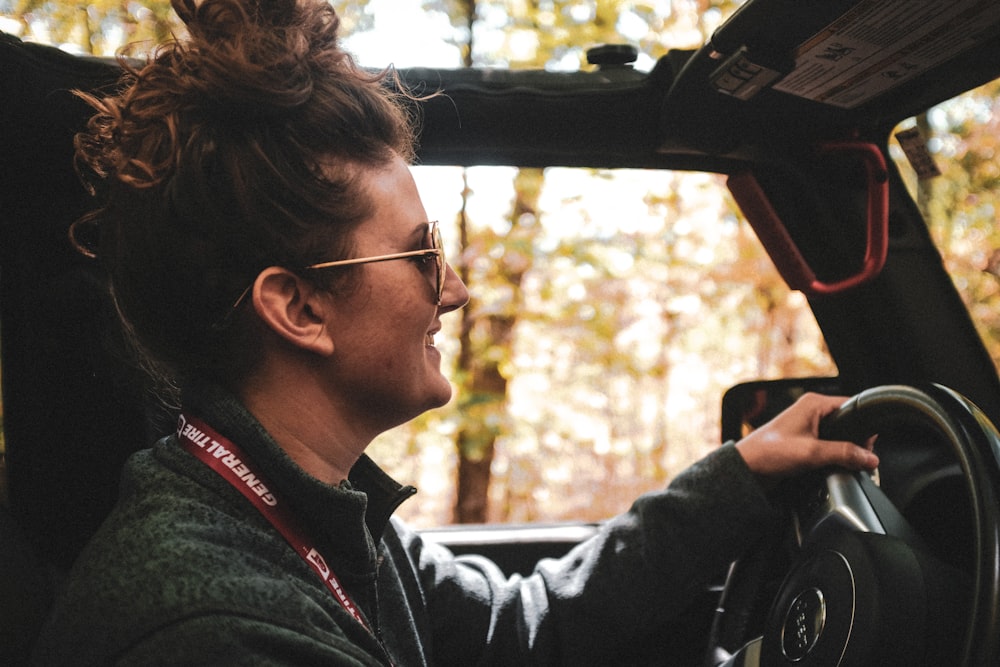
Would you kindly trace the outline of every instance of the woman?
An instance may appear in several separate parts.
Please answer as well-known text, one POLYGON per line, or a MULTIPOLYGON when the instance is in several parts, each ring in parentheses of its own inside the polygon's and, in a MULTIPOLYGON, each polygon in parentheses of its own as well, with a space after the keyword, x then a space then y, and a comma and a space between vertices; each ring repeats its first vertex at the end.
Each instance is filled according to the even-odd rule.
POLYGON ((666 491, 647 495, 563 560, 543 562, 531 577, 506 578, 486 559, 456 559, 389 516, 414 490, 391 481, 363 453, 375 435, 449 401, 451 391, 434 344, 442 316, 465 305, 468 291, 445 260, 436 225, 429 221, 407 166, 414 149, 407 102, 357 66, 337 45, 337 16, 322 0, 174 0, 191 36, 164 48, 111 98, 87 98, 98 112, 77 142, 82 170, 106 199, 104 207, 84 222, 96 228, 96 254, 108 268, 112 294, 144 364, 163 382, 180 387, 179 430, 131 459, 124 470, 119 504, 81 557, 38 645, 37 664, 289 664, 318 665, 621 664, 731 560, 778 519, 764 486, 798 471, 828 465, 872 469, 878 460, 861 446, 817 440, 817 422, 842 401, 810 395, 744 440, 716 451, 677 478, 666 491))

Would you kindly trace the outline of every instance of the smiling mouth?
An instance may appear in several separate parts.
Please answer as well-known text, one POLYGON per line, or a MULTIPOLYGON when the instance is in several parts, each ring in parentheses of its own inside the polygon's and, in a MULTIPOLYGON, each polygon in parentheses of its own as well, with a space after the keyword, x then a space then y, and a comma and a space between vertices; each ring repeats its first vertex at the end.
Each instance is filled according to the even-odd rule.
POLYGON ((430 332, 425 335, 425 343, 427 346, 434 347, 434 332, 430 332))

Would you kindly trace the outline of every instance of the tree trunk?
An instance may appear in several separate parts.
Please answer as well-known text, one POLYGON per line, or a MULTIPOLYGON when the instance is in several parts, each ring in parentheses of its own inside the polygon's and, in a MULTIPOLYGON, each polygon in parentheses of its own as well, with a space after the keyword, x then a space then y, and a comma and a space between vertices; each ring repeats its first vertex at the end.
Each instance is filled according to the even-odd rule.
POLYGON ((460 340, 459 366, 467 377, 464 396, 460 397, 460 424, 456 439, 459 457, 456 500, 453 517, 454 523, 483 523, 488 521, 490 479, 496 439, 500 433, 500 427, 507 405, 507 379, 499 372, 500 360, 493 354, 485 354, 481 344, 477 345, 472 336, 472 329, 477 325, 487 327, 486 343, 492 348, 501 347, 503 358, 509 357, 515 319, 493 316, 485 316, 476 321, 472 303, 463 312, 463 328, 460 340))
POLYGON ((456 438, 459 459, 453 519, 454 523, 483 523, 489 518, 489 489, 496 439, 502 433, 507 409, 507 380, 501 369, 513 356, 514 334, 522 301, 520 290, 522 279, 532 262, 531 240, 538 227, 534 222, 538 193, 543 176, 540 170, 521 170, 515 180, 516 196, 512 213, 510 230, 504 238, 489 238, 486 232, 478 244, 471 239, 464 207, 459 217, 459 228, 463 250, 486 253, 489 245, 502 244, 505 250, 486 274, 473 276, 467 262, 461 262, 458 269, 460 277, 468 284, 476 284, 480 290, 508 294, 506 299, 496 297, 485 307, 480 298, 473 295, 461 314, 462 318, 457 365, 460 388, 458 407, 460 415, 456 438), (533 221, 526 227, 521 221, 526 219, 533 221), (497 291, 487 287, 503 287, 497 291))
POLYGON ((489 489, 491 478, 491 468, 494 452, 494 438, 490 438, 480 456, 474 458, 463 454, 463 444, 461 440, 469 435, 463 431, 459 436, 459 461, 457 473, 457 495, 453 518, 454 523, 484 523, 488 522, 489 500, 489 489))

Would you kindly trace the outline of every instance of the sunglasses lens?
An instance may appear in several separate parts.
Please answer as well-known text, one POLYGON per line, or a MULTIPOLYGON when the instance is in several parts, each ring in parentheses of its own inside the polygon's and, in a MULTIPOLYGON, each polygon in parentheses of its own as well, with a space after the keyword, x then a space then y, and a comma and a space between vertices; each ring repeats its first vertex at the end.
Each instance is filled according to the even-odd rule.
POLYGON ((440 230, 436 222, 431 225, 431 242, 432 248, 438 250, 435 256, 437 272, 437 283, 436 281, 438 305, 442 302, 445 278, 446 266, 443 243, 440 230))

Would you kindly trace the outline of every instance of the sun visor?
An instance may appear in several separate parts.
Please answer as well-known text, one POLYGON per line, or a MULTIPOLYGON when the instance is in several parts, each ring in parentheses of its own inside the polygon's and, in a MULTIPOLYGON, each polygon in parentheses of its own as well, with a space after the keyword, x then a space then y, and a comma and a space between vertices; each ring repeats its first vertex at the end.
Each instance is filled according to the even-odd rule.
POLYGON ((760 145, 813 143, 891 125, 911 114, 992 79, 1000 52, 1000 3, 972 0, 749 0, 715 31, 708 43, 689 60, 668 96, 663 120, 664 152, 685 150, 715 153, 738 152, 753 143, 760 145), (949 76, 938 74, 947 63, 949 76))

